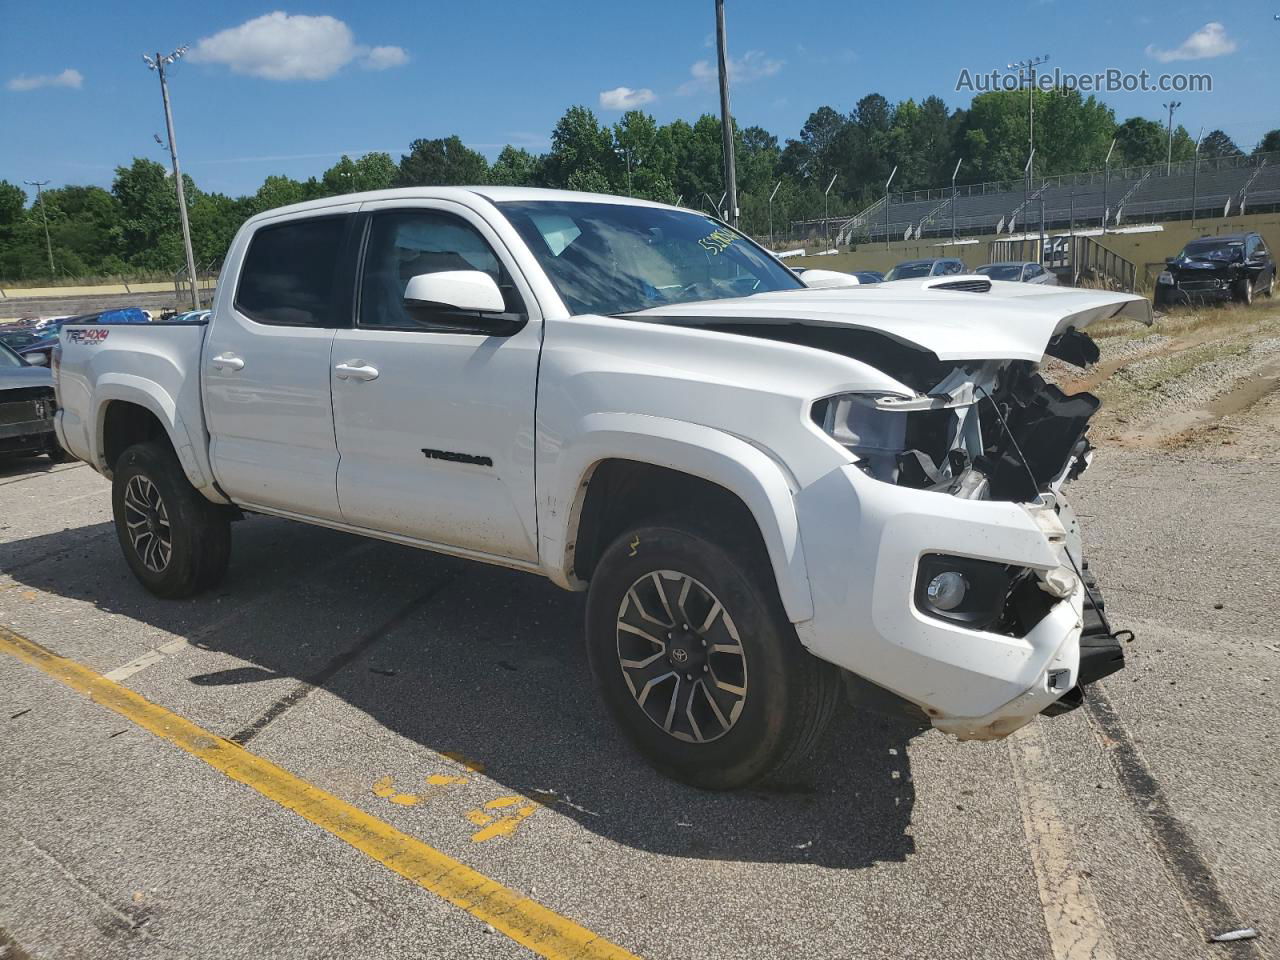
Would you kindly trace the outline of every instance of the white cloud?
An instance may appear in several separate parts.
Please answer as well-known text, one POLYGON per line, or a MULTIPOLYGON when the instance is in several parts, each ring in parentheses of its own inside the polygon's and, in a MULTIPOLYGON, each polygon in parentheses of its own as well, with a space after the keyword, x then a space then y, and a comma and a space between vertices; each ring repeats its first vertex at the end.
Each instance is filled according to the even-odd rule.
POLYGON ((371 70, 382 70, 405 65, 409 59, 407 52, 399 46, 376 46, 368 50, 362 60, 362 66, 371 70))
POLYGON ((1180 46, 1169 50, 1160 49, 1151 44, 1146 47, 1146 54, 1163 63, 1175 61, 1205 59, 1233 53, 1237 48, 1236 42, 1228 36, 1222 23, 1210 22, 1190 35, 1180 46))
POLYGON ((41 75, 31 75, 21 74, 9 80, 6 84, 6 89, 17 92, 23 92, 46 87, 61 87, 73 89, 81 89, 83 82, 83 76, 77 69, 69 68, 57 74, 41 75))
MULTIPOLYGON (((754 50, 746 52, 740 59, 728 58, 728 72, 731 83, 744 83, 763 78, 771 77, 779 73, 785 64, 784 60, 769 57, 762 51, 754 50)), ((703 59, 692 64, 690 68, 691 79, 682 84, 677 90, 678 95, 688 95, 718 84, 718 66, 709 60, 703 59)))
POLYGON ((279 10, 201 39, 188 58, 195 62, 224 64, 236 73, 276 80, 324 80, 355 60, 368 69, 382 70, 408 63, 408 53, 398 46, 376 46, 371 48, 357 43, 351 29, 342 21, 329 16, 290 15, 279 10))
POLYGON ((623 111, 634 109, 653 102, 657 99, 653 91, 647 88, 635 89, 624 86, 620 86, 613 89, 600 92, 599 97, 599 104, 602 109, 623 111))

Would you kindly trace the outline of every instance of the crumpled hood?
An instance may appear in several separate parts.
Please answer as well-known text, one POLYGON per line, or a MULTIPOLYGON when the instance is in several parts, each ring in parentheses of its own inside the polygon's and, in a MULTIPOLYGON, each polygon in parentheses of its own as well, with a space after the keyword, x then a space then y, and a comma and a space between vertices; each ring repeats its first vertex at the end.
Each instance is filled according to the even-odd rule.
POLYGON ((943 361, 1006 359, 1040 361, 1051 338, 1069 328, 1081 329, 1098 320, 1121 316, 1151 325, 1152 306, 1146 298, 1132 294, 992 281, 989 293, 939 289, 937 284, 960 280, 987 281, 985 277, 950 276, 829 289, 803 289, 758 294, 750 297, 704 301, 653 308, 627 315, 634 318, 663 319, 676 324, 721 321, 744 323, 789 323, 870 330, 927 350, 943 361))

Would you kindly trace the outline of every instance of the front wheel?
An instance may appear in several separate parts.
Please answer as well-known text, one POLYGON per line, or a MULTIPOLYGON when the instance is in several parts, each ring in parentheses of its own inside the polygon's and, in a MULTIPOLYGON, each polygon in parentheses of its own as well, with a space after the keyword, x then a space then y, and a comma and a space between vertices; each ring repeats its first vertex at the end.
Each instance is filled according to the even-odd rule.
POLYGON ((604 552, 590 582, 587 616, 587 653, 595 682, 614 717, 636 747, 662 773, 696 787, 730 790, 798 765, 812 753, 835 708, 839 687, 838 671, 804 650, 783 610, 763 551, 754 544, 727 550, 710 535, 682 523, 638 527, 623 534, 604 552))
POLYGON ((1247 306, 1252 304, 1254 291, 1254 282, 1248 278, 1242 278, 1237 284, 1235 294, 1235 299, 1243 305, 1247 306))
POLYGON ((114 518, 118 539, 131 570, 144 587, 157 596, 170 599, 190 596, 216 585, 226 571, 230 547, 230 526, 227 511, 208 501, 192 487, 170 447, 153 441, 132 445, 123 452, 114 466, 112 496, 114 518))

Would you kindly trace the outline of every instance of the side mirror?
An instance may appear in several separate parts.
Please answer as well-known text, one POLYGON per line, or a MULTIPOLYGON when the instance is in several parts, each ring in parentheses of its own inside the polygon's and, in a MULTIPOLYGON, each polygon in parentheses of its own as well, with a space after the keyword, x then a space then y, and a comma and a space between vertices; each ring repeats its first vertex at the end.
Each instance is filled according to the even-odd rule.
POLYGON ((25 358, 28 364, 35 366, 48 366, 48 356, 42 353, 36 353, 25 358))
POLYGON ((432 308, 484 313, 501 313, 505 311, 504 299, 496 282, 489 274, 478 270, 440 271, 411 277, 406 286, 403 297, 406 307, 432 308))
POLYGON ((848 287, 860 285, 859 278, 850 274, 822 269, 806 269, 800 277, 803 284, 808 288, 821 289, 848 287))

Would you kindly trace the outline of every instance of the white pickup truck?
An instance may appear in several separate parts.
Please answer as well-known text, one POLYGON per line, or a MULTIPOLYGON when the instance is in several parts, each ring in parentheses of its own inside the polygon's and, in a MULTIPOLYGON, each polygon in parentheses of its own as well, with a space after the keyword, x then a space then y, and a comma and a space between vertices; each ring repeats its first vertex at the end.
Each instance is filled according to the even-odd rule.
POLYGON ((810 753, 844 687, 875 694, 962 738, 993 739, 1080 702, 1083 685, 1123 666, 1123 656, 1085 566, 1077 523, 1061 487, 1088 464, 1087 424, 1098 403, 1090 394, 1066 396, 1036 373, 1045 354, 1082 366, 1098 357, 1085 325, 1116 316, 1151 322, 1150 304, 1140 296, 948 277, 863 286, 821 270, 798 277, 771 254, 720 222, 684 209, 608 196, 502 187, 408 189, 339 197, 270 211, 248 220, 232 244, 208 321, 111 327, 64 327, 55 367, 60 443, 111 480, 118 539, 136 578, 160 597, 183 597, 214 585, 228 564, 231 522, 245 512, 274 515, 541 574, 567 590, 587 590, 586 653, 603 698, 640 752, 667 774, 707 788, 735 788, 798 762, 810 753))

